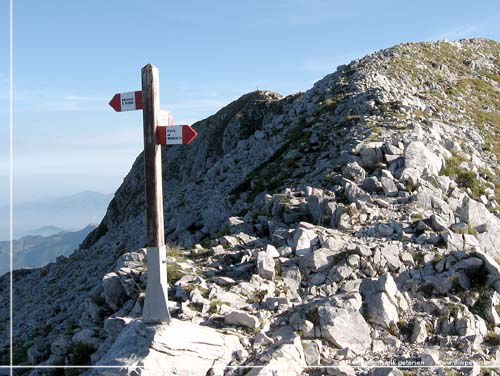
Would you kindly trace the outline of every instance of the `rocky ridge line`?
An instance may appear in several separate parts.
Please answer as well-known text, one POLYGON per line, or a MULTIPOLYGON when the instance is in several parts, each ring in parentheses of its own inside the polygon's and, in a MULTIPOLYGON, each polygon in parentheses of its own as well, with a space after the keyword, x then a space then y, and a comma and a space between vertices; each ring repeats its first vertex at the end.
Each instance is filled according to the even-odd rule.
MULTIPOLYGON (((165 167, 167 215, 176 212, 166 226, 168 239, 184 246, 168 251, 173 312, 178 319, 224 331, 227 338, 240 338, 229 358, 225 351, 223 365, 286 366, 286 374, 317 373, 307 366, 342 365, 327 371, 333 374, 367 374, 371 369, 351 367, 382 361, 421 362, 427 366, 472 360, 479 364, 497 363, 500 328, 500 268, 494 258, 499 258, 498 177, 498 142, 500 45, 489 40, 466 40, 457 42, 406 44, 384 50, 340 67, 305 93, 284 98, 269 92, 250 93, 196 126, 199 136, 195 154, 177 147, 165 151, 165 158, 179 162, 165 167)), ((131 359, 122 353, 118 356, 116 343, 132 343, 141 332, 138 321, 147 274, 144 258, 143 176, 140 156, 111 204, 100 228, 93 233, 80 251, 45 268, 14 275, 18 308, 16 332, 20 349, 27 349, 28 361, 33 364, 71 364, 83 358, 97 365, 119 359, 124 367, 131 359), (23 288, 37 281, 38 289, 35 298, 23 288)), ((162 347, 162 355, 146 350, 140 361, 152 364, 171 353, 173 344, 165 344, 160 326, 147 335, 151 348, 162 347)), ((264 374, 268 370, 253 368, 250 374, 264 374)), ((391 368, 376 374, 399 373, 391 368)))

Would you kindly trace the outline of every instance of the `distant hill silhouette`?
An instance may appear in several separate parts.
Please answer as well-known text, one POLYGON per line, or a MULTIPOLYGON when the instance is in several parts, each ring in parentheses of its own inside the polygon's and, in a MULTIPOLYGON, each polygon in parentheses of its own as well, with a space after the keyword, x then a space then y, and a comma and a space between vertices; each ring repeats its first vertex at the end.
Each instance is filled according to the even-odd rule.
MULTIPOLYGON (((89 225, 84 228, 75 232, 61 232, 49 236, 29 235, 13 241, 13 253, 14 269, 18 269, 23 267, 36 268, 44 265, 55 260, 59 255, 69 256, 90 232, 95 229, 96 225, 89 225)), ((0 276, 9 271, 9 241, 0 241, 0 276)))
POLYGON ((57 234, 62 232, 66 232, 67 230, 61 227, 54 226, 48 225, 49 226, 45 226, 31 230, 27 231, 27 232, 20 235, 21 237, 30 236, 49 236, 57 234))

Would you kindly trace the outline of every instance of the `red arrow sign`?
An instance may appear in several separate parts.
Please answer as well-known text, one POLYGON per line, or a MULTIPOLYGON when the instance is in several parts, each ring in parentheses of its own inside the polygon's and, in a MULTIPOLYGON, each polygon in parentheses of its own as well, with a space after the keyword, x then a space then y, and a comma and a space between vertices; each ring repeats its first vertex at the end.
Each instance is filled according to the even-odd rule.
POLYGON ((114 95, 109 104, 115 111, 119 112, 124 111, 139 110, 143 108, 142 101, 142 91, 134 91, 136 92, 119 93, 114 95))
POLYGON ((173 125, 171 126, 158 126, 156 129, 157 139, 157 143, 161 145, 189 144, 197 137, 197 133, 191 126, 187 125, 173 125))

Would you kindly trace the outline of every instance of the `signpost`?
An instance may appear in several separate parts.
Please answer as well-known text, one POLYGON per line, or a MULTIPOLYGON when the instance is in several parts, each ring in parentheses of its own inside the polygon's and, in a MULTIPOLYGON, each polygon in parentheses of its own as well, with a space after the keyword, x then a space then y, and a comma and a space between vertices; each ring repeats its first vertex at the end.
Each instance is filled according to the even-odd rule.
POLYGON ((197 135, 196 131, 188 125, 174 126, 171 114, 166 111, 161 111, 159 107, 159 73, 157 68, 149 64, 142 68, 142 91, 116 94, 109 103, 117 112, 143 109, 144 149, 147 229, 147 254, 148 276, 143 313, 143 321, 149 323, 170 323, 170 317, 168 306, 168 290, 163 210, 162 173, 161 145, 190 144, 197 135))

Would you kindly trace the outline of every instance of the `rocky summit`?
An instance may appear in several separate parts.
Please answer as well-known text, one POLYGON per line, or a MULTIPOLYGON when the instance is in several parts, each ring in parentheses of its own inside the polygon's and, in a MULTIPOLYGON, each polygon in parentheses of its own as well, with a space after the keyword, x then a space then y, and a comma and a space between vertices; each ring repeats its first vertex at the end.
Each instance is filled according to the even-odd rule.
MULTIPOLYGON (((144 325, 141 320, 147 274, 143 156, 139 156, 109 205, 105 217, 75 253, 39 269, 14 271, 14 361, 20 365, 79 365, 112 366, 116 368, 70 369, 66 374, 107 375, 343 375, 480 374, 480 368, 500 364, 500 354, 500 42, 472 38, 455 42, 409 43, 382 50, 339 67, 305 92, 285 97, 270 91, 256 91, 245 95, 194 126, 199 135, 190 147, 174 146, 163 149, 164 198, 171 325, 144 325)), ((0 305, 0 349, 4 362, 8 362, 8 304, 0 305)), ((5 276, 0 280, 1 302, 8 302, 9 279, 5 276)), ((34 375, 62 372, 45 368, 20 371, 34 375)))

